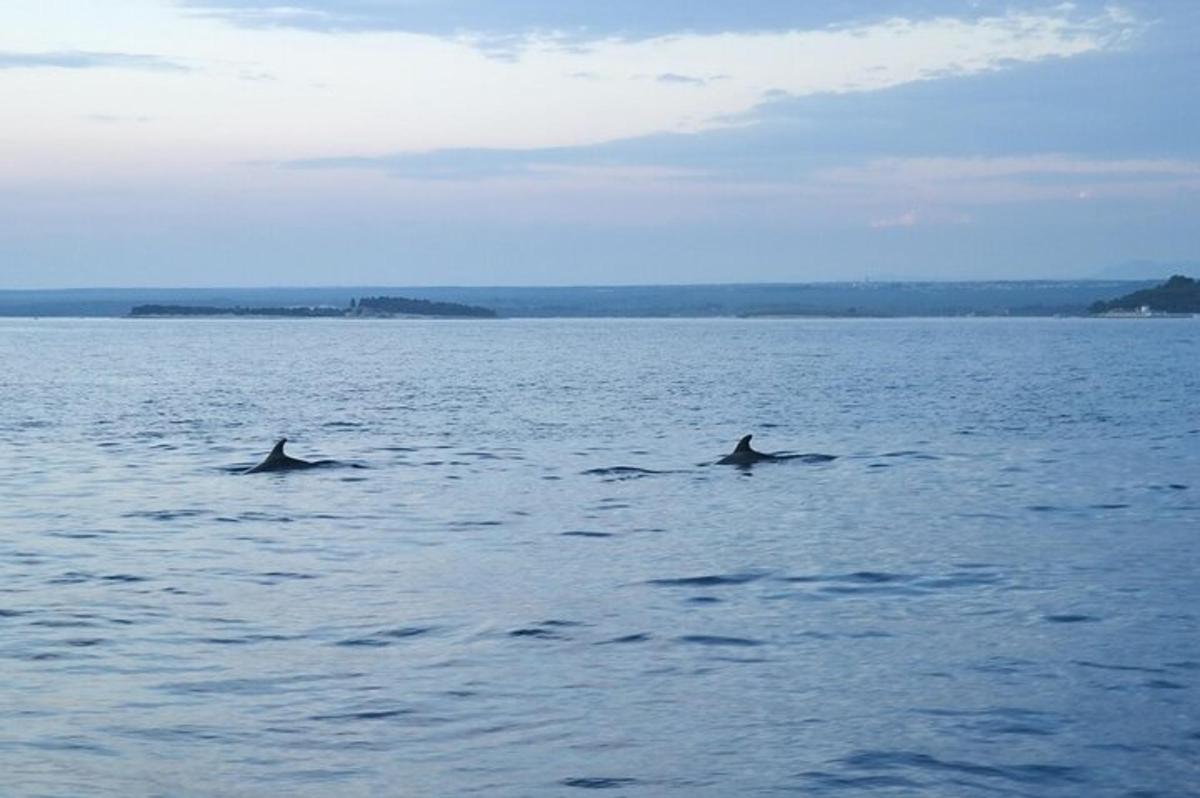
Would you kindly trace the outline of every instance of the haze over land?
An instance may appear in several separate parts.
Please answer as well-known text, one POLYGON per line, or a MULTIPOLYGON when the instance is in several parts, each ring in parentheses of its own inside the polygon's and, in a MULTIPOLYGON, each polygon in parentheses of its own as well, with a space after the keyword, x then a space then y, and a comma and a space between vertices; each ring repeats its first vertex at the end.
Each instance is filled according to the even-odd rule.
POLYGON ((916 0, 822 4, 756 0, 741 3, 433 0, 297 0, 283 5, 270 0, 6 0, 0 11, 0 288, 264 285, 578 285, 890 279, 1164 278, 1178 269, 1167 265, 1151 274, 1104 274, 1121 263, 1194 263, 1200 241, 1199 4, 1186 0, 1087 2, 916 0))

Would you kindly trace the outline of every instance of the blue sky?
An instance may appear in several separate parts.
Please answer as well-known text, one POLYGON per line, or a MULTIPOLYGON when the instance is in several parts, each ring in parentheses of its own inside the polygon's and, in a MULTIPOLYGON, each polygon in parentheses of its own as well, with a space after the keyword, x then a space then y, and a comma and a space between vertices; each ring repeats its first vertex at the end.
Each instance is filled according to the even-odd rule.
POLYGON ((0 288, 104 285, 571 284, 832 280, 1088 277, 1126 261, 1195 261, 1200 228, 1200 2, 993 2, 989 0, 849 0, 835 3, 537 0, 143 0, 5 1, 0 15, 0 288))

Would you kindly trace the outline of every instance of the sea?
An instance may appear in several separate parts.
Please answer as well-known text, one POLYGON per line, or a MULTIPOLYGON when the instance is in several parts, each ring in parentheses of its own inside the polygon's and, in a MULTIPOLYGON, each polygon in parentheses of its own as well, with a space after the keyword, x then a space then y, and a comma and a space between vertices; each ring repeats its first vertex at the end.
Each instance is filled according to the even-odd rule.
POLYGON ((1200 320, 1036 319, 489 320, 0 319, 0 793, 4 798, 154 796, 979 796, 1174 798, 1200 795, 1200 320), (290 456, 333 463, 294 472, 243 474, 285 436, 290 456), (832 456, 768 461, 746 468, 715 464, 746 433, 759 451, 832 456))

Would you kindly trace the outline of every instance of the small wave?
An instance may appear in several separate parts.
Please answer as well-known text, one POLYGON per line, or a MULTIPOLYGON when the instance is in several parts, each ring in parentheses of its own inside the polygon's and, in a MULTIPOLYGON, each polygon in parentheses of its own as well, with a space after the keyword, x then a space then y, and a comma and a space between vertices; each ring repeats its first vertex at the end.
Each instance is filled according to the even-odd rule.
POLYGON ((303 638, 296 636, 292 636, 268 634, 253 634, 237 637, 214 637, 202 638, 199 642, 212 645, 249 645, 267 642, 282 642, 303 638))
POLYGON ((560 782, 563 786, 584 789, 616 789, 634 786, 639 783, 637 779, 620 777, 578 777, 565 779, 560 782))
POLYGON ((477 521, 461 521, 453 523, 451 527, 455 529, 488 528, 504 526, 504 522, 499 520, 479 520, 477 521))
POLYGON ((552 640, 567 639, 561 630, 570 628, 586 626, 583 622, 566 620, 551 619, 525 627, 512 630, 508 633, 508 637, 543 639, 552 640))
POLYGON ((128 574, 113 574, 100 577, 101 580, 110 582, 131 583, 136 583, 149 581, 149 577, 140 576, 128 574))
POLYGON ((808 771, 801 774, 801 777, 812 783, 816 787, 824 790, 848 791, 852 794, 860 794, 870 790, 886 788, 900 788, 913 789, 921 786, 918 782, 899 776, 842 776, 820 771, 808 771))
POLYGON ((390 710, 367 710, 356 712, 308 716, 308 720, 315 721, 359 721, 384 720, 414 714, 414 709, 392 709, 390 710))
POLYGON ((240 514, 236 518, 241 521, 275 523, 286 524, 293 523, 295 519, 289 516, 272 514, 264 512, 254 511, 248 511, 240 514))
POLYGON ((676 578, 664 578, 648 580, 646 584, 658 586, 675 587, 708 587, 726 585, 744 584, 763 578, 764 574, 758 573, 735 573, 676 578))
POLYGON ((106 535, 120 534, 113 530, 98 530, 96 531, 57 531, 45 533, 49 536, 63 539, 80 540, 94 539, 102 537, 106 535))
POLYGON ((394 645, 403 640, 425 635, 435 631, 436 627, 402 627, 394 629, 381 631, 369 636, 340 640, 334 645, 346 647, 385 647, 394 645))
POLYGON ((1100 620, 1098 617, 1082 614, 1050 614, 1043 616, 1043 619, 1049 622, 1056 623, 1079 623, 1096 622, 1100 620))
POLYGON ((361 673, 331 673, 308 675, 301 674, 289 676, 254 678, 240 678, 187 682, 179 682, 160 684, 156 688, 170 693, 188 695, 269 695, 302 692, 309 690, 311 684, 330 681, 337 682, 360 677, 361 673))
POLYGON ((621 481, 677 473, 669 470, 657 470, 628 466, 616 466, 612 467, 587 469, 580 475, 601 477, 608 481, 621 481))
POLYGON ((763 641, 748 638, 708 635, 687 635, 677 638, 681 642, 709 646, 754 647, 764 645, 763 641))
POLYGON ((578 530, 574 530, 560 533, 563 536, 589 538, 609 538, 614 537, 614 533, 578 530))
POLYGON ((75 639, 62 640, 60 644, 75 648, 88 648, 104 644, 110 641, 103 638, 75 638, 75 639))
POLYGON ((58 629, 81 628, 91 628, 101 625, 97 622, 92 620, 86 620, 78 618, 72 619, 55 619, 43 619, 31 621, 29 625, 44 628, 58 629))
POLYGON ((860 571, 844 574, 784 577, 783 581, 793 583, 805 583, 838 582, 858 584, 873 585, 910 582, 917 578, 913 575, 896 573, 867 571, 860 571))
POLYGON ((773 455, 772 459, 783 461, 797 461, 809 464, 817 464, 830 462, 837 459, 836 455, 825 454, 821 453, 788 453, 784 452, 773 455))
POLYGON ((636 633, 598 642, 597 645, 609 645, 618 644, 616 645, 639 643, 649 641, 653 637, 648 633, 636 633))
POLYGON ((516 638, 559 639, 564 639, 563 635, 555 631, 539 627, 524 627, 509 631, 508 636, 516 638))
POLYGON ((47 584, 58 585, 79 584, 90 581, 95 577, 93 575, 81 572, 69 571, 57 577, 47 580, 47 584))
POLYGON ((1010 735, 1040 737, 1053 737, 1068 723, 1065 717, 1057 714, 1017 707, 1002 707, 977 710, 936 709, 915 709, 914 714, 948 720, 956 729, 981 733, 988 735, 1010 735))
POLYGON ((876 770, 908 769, 927 772, 947 772, 956 774, 998 779, 1025 784, 1048 785, 1072 784, 1081 781, 1078 769, 1074 767, 1041 763, 1033 764, 995 765, 961 761, 942 760, 927 754, 905 751, 862 751, 840 759, 838 763, 848 768, 871 771, 876 770))
POLYGON ((1001 582, 1001 576, 995 573, 974 568, 965 568, 942 575, 925 575, 878 571, 860 571, 842 574, 781 577, 781 581, 801 585, 813 585, 820 595, 889 594, 899 596, 915 596, 930 595, 943 590, 988 586, 1001 582))
POLYGON ((888 452, 877 456, 882 457, 896 459, 905 459, 931 461, 943 459, 939 456, 916 450, 899 450, 901 451, 888 452))
POLYGON ((317 575, 297 572, 275 571, 261 573, 257 575, 264 579, 271 580, 310 580, 319 578, 317 575))
POLYGON ((1081 667, 1122 672, 1131 672, 1153 674, 1160 674, 1168 672, 1161 668, 1146 667, 1140 666, 1116 665, 1100 663, 1082 660, 1074 660, 1072 663, 1081 667))
POLYGON ((492 461, 510 459, 519 459, 521 458, 505 457, 491 452, 477 451, 466 451, 457 453, 458 456, 467 457, 473 457, 480 460, 492 461))
POLYGON ((161 521, 168 521, 191 518, 200 517, 210 514, 208 510, 192 509, 181 509, 177 510, 160 510, 134 511, 122 514, 121 518, 161 521))

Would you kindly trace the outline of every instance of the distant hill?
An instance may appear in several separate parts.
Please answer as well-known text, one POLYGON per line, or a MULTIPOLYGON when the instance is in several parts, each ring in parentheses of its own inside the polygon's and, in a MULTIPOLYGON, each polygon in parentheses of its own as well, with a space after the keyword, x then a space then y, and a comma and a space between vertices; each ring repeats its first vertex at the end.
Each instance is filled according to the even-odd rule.
POLYGON ((1134 311, 1144 307, 1154 312, 1167 313, 1200 313, 1200 281, 1180 275, 1174 275, 1164 283, 1155 287, 1134 292, 1110 301, 1098 301, 1089 308, 1092 313, 1099 314, 1115 311, 1134 311))

